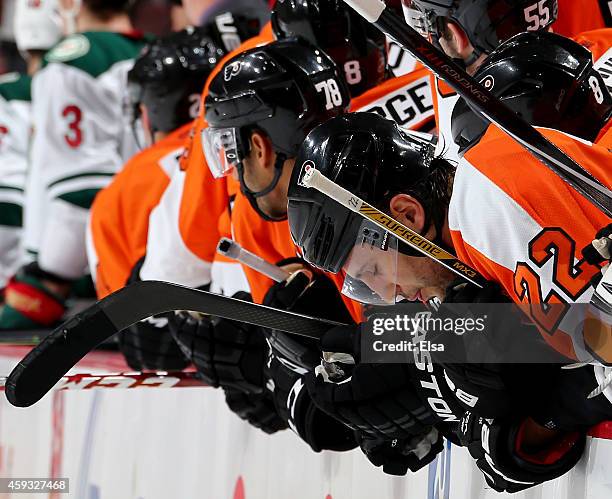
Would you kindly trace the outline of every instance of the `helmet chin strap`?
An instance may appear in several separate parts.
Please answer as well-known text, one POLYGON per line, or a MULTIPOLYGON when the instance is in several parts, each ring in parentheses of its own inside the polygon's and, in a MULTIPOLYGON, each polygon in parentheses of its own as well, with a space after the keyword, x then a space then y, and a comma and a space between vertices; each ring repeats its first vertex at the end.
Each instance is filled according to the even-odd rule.
POLYGON ((241 190, 253 208, 261 218, 267 221, 274 222, 283 221, 287 219, 287 215, 280 217, 273 217, 263 212, 259 207, 257 203, 257 198, 265 196, 274 190, 278 183, 282 172, 284 163, 287 158, 285 154, 281 153, 277 153, 277 154, 274 166, 274 176, 270 184, 262 190, 258 191, 252 191, 246 184, 244 178, 244 168, 241 160, 236 166, 238 173, 241 190))
POLYGON ((454 62, 465 70, 467 70, 471 65, 475 63, 480 56, 481 52, 474 48, 472 53, 465 60, 460 58, 452 58, 453 62, 454 62))

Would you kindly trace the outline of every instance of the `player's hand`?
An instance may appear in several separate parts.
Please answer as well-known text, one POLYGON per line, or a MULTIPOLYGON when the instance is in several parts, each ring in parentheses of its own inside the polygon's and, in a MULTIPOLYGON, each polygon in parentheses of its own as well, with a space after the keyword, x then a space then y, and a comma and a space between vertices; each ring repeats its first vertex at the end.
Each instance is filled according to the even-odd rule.
POLYGON ((290 277, 285 281, 274 284, 268 291, 264 297, 263 304, 271 307, 335 321, 348 324, 353 321, 343 301, 339 291, 332 281, 321 272, 317 272, 300 259, 294 258, 281 261, 277 264, 291 273, 290 277))
MULTIPOLYGON (((264 388, 264 367, 269 355, 269 349, 261 329, 255 326, 231 320, 207 316, 195 317, 187 312, 181 312, 170 318, 170 331, 186 357, 191 360, 204 380, 215 387, 231 388, 251 393, 261 393, 264 388)), ((235 293, 234 298, 250 300, 250 295, 243 292, 235 293)))
POLYGON ((439 421, 429 408, 420 398, 412 382, 409 367, 403 364, 359 364, 353 369, 352 377, 340 384, 326 382, 323 377, 310 373, 304 377, 305 384, 314 403, 322 410, 355 430, 389 439, 409 439, 416 435, 420 435, 425 430, 439 421))
POLYGON ((466 446, 482 472, 489 486, 499 492, 517 492, 559 477, 574 467, 581 457, 584 450, 586 435, 582 433, 564 433, 543 448, 531 449, 525 446, 524 435, 523 418, 513 418, 485 419, 467 410, 458 427, 459 438, 462 444, 466 446))
POLYGON ((432 462, 439 453, 443 450, 444 444, 443 438, 436 428, 431 427, 422 434, 408 439, 385 439, 366 434, 359 434, 360 448, 374 466, 381 467, 386 474, 401 476, 405 475, 409 470, 415 472, 432 462))
POLYGON ((278 414, 273 400, 271 396, 268 392, 254 394, 231 388, 224 388, 226 402, 231 411, 253 426, 263 431, 268 434, 272 434, 287 428, 287 424, 278 414))
POLYGON ((161 314, 138 323, 119 333, 118 338, 119 349, 123 354, 130 368, 138 371, 143 370, 181 370, 188 366, 190 361, 182 352, 170 333, 168 326, 168 314, 161 314))

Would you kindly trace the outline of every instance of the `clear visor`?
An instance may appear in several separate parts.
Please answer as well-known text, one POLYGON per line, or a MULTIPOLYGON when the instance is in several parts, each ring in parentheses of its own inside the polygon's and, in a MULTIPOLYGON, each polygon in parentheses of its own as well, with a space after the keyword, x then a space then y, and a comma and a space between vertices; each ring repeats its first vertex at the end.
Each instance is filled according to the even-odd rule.
POLYGON ((398 244, 397 239, 371 222, 364 219, 360 227, 355 244, 348 257, 343 267, 345 278, 342 290, 343 294, 356 301, 367 304, 378 305, 394 305, 397 300, 397 278, 398 244))
POLYGON ((202 143, 206 160, 213 177, 220 178, 231 174, 238 161, 236 133, 235 128, 207 128, 202 131, 202 143))

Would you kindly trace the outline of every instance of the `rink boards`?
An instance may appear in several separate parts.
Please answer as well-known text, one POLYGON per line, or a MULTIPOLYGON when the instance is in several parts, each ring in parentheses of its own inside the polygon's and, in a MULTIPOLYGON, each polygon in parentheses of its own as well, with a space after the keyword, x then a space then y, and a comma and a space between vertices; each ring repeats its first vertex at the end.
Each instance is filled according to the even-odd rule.
MULTIPOLYGON (((480 474, 463 449, 448 446, 433 464, 417 473, 403 478, 389 477, 370 465, 360 452, 315 454, 288 430, 269 437, 242 422, 227 409, 221 391, 208 388, 178 388, 55 392, 30 409, 15 409, 2 396, 0 402, 0 477, 27 478, 69 477, 70 494, 17 495, 13 497, 96 499, 425 499, 471 499, 513 497, 519 499, 609 499, 612 489, 612 423, 593 430, 583 459, 575 469, 560 479, 524 493, 512 495, 498 494, 486 488, 480 474)), ((101 356, 90 358, 79 368, 79 372, 126 371, 127 367, 116 357, 101 356)), ((18 359, 19 349, 0 347, 0 374, 7 374, 18 359)))

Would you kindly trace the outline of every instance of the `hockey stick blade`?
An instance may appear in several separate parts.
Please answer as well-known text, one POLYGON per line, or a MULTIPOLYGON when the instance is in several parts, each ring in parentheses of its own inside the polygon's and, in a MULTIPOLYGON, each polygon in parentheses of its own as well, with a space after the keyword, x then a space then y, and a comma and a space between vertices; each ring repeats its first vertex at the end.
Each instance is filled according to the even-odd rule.
POLYGON ((177 310, 184 310, 212 315, 316 339, 320 338, 326 331, 340 323, 306 316, 186 287, 158 281, 141 281, 130 285, 103 299, 58 327, 27 355, 13 370, 6 381, 5 394, 11 404, 18 407, 29 407, 38 401, 88 353, 98 345, 118 332, 138 322, 154 315, 177 310))
POLYGON ((388 8, 382 0, 343 0, 351 7, 416 58, 436 75, 447 83, 467 101, 484 115, 486 119, 501 129, 526 149, 540 161, 608 216, 612 218, 612 193, 608 187, 603 185, 593 176, 548 140, 534 128, 519 117, 447 56, 406 23, 392 10, 388 8))

